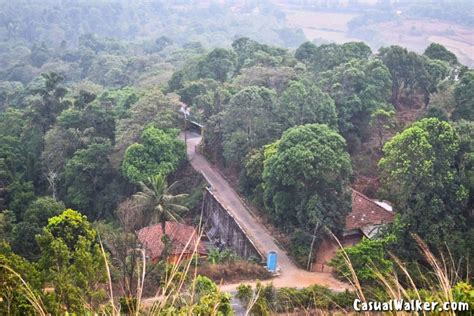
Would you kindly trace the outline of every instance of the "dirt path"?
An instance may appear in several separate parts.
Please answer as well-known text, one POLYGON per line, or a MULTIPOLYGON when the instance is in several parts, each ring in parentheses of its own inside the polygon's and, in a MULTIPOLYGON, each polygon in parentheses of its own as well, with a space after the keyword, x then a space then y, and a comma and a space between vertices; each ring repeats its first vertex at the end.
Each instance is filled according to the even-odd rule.
MULTIPOLYGON (((287 255, 275 242, 273 238, 263 224, 260 223, 246 208, 237 194, 230 185, 214 167, 207 161, 205 157, 194 150, 201 140, 200 136, 196 134, 187 132, 187 153, 188 159, 195 170, 202 173, 212 187, 213 191, 222 204, 224 204, 247 233, 260 251, 265 254, 272 249, 278 253, 278 266, 280 270, 280 275, 273 279, 262 283, 272 282, 275 287, 303 287, 315 284, 327 286, 334 290, 341 291, 351 286, 336 280, 330 273, 325 273, 309 272, 299 268, 291 261, 287 255)), ((227 292, 234 291, 239 284, 226 284, 221 286, 221 289, 227 292)), ((242 282, 240 283, 252 284, 252 282, 242 282)))

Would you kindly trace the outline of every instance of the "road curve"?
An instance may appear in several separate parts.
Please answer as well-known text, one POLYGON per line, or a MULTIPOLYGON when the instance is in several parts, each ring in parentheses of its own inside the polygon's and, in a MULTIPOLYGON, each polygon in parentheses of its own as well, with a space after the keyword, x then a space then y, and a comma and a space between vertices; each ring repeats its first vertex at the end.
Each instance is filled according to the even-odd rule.
MULTIPOLYGON (((287 255, 275 242, 273 238, 264 225, 259 222, 247 209, 237 194, 225 178, 209 163, 205 157, 196 151, 196 147, 200 142, 202 137, 196 133, 186 132, 186 146, 188 159, 193 168, 198 172, 202 173, 210 185, 212 186, 213 192, 222 204, 224 204, 243 228, 259 250, 265 254, 272 249, 278 253, 278 265, 280 272, 279 276, 267 282, 272 282, 275 287, 303 287, 315 284, 323 285, 337 291, 351 288, 348 284, 341 282, 334 278, 331 274, 327 273, 309 272, 299 268, 291 261, 287 255)), ((233 291, 239 284, 225 284, 220 286, 223 291, 233 291)), ((250 285, 253 282, 242 282, 250 285)))

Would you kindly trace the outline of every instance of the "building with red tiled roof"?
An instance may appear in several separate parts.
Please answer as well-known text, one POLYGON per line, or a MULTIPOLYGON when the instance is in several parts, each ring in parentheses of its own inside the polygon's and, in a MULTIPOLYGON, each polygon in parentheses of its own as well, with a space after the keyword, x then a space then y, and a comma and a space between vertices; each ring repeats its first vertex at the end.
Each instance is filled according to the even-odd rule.
MULTIPOLYGON (((382 226, 393 222, 395 216, 390 204, 384 201, 380 201, 369 198, 356 190, 352 190, 352 207, 351 211, 346 217, 343 235, 338 239, 342 246, 347 247, 355 245, 364 237, 373 238, 382 226)), ((336 240, 328 236, 320 243, 312 269, 313 271, 324 272, 328 272, 333 271, 331 267, 327 266, 327 262, 334 257, 335 253, 340 247, 336 240)))
MULTIPOLYGON (((174 263, 178 262, 179 258, 184 259, 190 259, 195 253, 201 256, 205 256, 207 251, 194 227, 176 222, 169 222, 169 221, 165 223, 165 233, 170 238, 171 244, 168 261, 174 263)), ((157 224, 140 229, 137 233, 138 238, 140 242, 144 247, 148 256, 154 261, 156 261, 162 253, 165 246, 162 240, 163 234, 162 224, 157 224)))
POLYGON ((369 198, 356 190, 352 190, 352 211, 346 216, 345 227, 346 234, 355 230, 359 230, 368 237, 372 237, 375 232, 383 225, 393 222, 394 218, 394 214, 391 206, 387 202, 375 200, 369 198))

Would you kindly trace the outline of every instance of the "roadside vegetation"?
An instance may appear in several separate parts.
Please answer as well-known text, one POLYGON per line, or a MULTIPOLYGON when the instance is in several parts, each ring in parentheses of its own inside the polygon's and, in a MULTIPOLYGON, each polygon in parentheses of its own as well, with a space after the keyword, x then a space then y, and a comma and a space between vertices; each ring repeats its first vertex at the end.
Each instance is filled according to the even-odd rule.
POLYGON ((8 3, 0 9, 1 60, 0 65, 0 285, 0 315, 74 314, 232 315, 231 296, 218 290, 221 283, 267 280, 271 277, 264 267, 235 255, 232 250, 209 247, 207 257, 180 258, 172 265, 168 251, 173 246, 165 230, 167 220, 193 225, 200 238, 206 233, 201 211, 205 179, 194 171, 186 159, 186 145, 179 135, 186 125, 181 108, 186 107, 192 120, 204 125, 200 150, 228 178, 262 218, 275 228, 275 235, 283 236, 289 255, 303 268, 309 267, 324 237, 342 235, 346 216, 351 210, 351 187, 371 197, 392 201, 396 219, 375 237, 339 252, 332 262, 336 276, 353 284, 354 292, 336 293, 316 285, 307 289, 276 289, 263 282, 254 289, 242 285, 238 295, 253 315, 293 311, 348 311, 352 299, 419 297, 428 300, 458 299, 471 302, 474 253, 474 71, 458 62, 456 56, 440 44, 431 44, 422 55, 394 45, 374 51, 364 42, 319 45, 301 40, 299 32, 284 27, 274 6, 251 4, 240 8, 252 22, 266 24, 260 35, 255 24, 247 34, 261 41, 235 35, 233 29, 244 23, 224 6, 213 6, 214 13, 197 26, 186 19, 193 13, 170 5, 109 4, 88 9, 83 4, 50 6, 21 2, 21 10, 8 3), (138 240, 136 231, 154 224, 162 225, 164 252, 152 261, 138 240), (191 30, 187 41, 179 31, 171 39, 151 31, 157 22, 191 30), (123 26, 117 17, 129 14, 134 23, 123 26), (271 18, 259 20, 260 12, 271 12, 271 18), (103 33, 89 32, 97 22, 103 33), (222 34, 215 28, 221 22, 227 26, 222 34), (221 37, 228 45, 214 48, 221 37), (198 41, 205 37, 211 44, 202 46, 198 41), (295 49, 272 46, 275 42, 295 49), (116 28, 120 36, 109 38, 116 28), (82 22, 72 25, 69 18, 82 22), (135 40, 141 34, 148 39, 135 40), (162 14, 168 19, 154 19, 162 14))

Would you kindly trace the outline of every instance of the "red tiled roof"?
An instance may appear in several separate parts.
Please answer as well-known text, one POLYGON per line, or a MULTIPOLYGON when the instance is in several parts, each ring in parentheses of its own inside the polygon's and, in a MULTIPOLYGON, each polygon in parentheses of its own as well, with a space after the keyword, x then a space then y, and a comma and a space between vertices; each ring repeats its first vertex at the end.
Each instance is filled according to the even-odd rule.
POLYGON ((394 213, 384 208, 371 199, 356 190, 352 190, 352 210, 346 217, 346 230, 360 229, 366 226, 373 225, 377 225, 389 223, 393 222, 394 218, 394 213))
MULTIPOLYGON (((194 227, 176 222, 165 222, 165 232, 169 237, 172 242, 172 246, 170 252, 171 255, 189 254, 193 253, 197 242, 198 244, 196 251, 199 254, 206 254, 207 252, 205 247, 199 240, 199 236, 194 227)), ((156 259, 162 252, 164 248, 164 244, 161 240, 163 235, 162 228, 162 224, 155 224, 157 225, 150 226, 140 229, 137 233, 139 241, 143 244, 152 259, 156 259)))

